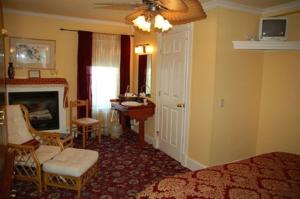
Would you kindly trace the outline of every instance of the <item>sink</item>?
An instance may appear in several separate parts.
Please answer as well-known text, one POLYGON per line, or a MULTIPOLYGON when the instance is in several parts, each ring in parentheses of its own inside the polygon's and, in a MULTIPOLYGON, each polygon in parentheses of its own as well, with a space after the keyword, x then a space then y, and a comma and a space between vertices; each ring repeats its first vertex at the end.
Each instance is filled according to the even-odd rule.
POLYGON ((143 104, 135 101, 125 101, 120 103, 122 104, 120 105, 127 106, 140 106, 143 104))
POLYGON ((119 95, 119 99, 122 101, 136 101, 137 99, 137 97, 135 96, 129 96, 119 95))

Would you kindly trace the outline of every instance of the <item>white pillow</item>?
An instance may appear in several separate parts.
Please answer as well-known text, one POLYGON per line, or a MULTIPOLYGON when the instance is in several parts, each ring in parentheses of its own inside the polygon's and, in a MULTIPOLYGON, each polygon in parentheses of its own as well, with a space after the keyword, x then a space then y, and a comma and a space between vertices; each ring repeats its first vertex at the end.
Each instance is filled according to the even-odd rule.
POLYGON ((27 142, 33 138, 32 134, 29 132, 24 118, 23 115, 23 114, 19 105, 8 105, 7 108, 7 117, 8 137, 8 143, 13 144, 21 144, 27 142))

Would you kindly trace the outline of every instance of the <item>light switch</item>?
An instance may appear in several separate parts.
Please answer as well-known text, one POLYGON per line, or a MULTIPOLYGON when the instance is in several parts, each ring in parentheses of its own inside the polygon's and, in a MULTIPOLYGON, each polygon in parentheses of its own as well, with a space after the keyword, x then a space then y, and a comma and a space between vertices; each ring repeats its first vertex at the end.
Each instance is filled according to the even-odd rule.
POLYGON ((220 107, 223 108, 224 108, 225 103, 223 98, 222 100, 221 98, 220 103, 220 107))

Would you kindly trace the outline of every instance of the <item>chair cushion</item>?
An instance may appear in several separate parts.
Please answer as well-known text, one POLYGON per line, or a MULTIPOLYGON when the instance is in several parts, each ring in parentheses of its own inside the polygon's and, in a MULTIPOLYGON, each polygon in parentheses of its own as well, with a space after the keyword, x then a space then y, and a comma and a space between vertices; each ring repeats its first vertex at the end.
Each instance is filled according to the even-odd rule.
POLYGON ((88 170, 98 159, 98 153, 97 151, 82 149, 68 148, 64 150, 60 153, 60 154, 56 156, 51 160, 45 162, 43 166, 43 170, 46 172, 62 175, 66 175, 75 177, 79 177, 80 176, 88 170))
POLYGON ((73 121, 75 122, 75 123, 80 125, 84 125, 88 126, 86 125, 91 125, 95 124, 99 122, 100 121, 92 118, 80 118, 73 121))
POLYGON ((7 118, 8 138, 8 143, 13 144, 21 144, 33 139, 33 137, 31 133, 28 130, 23 114, 19 105, 9 105, 6 107, 7 113, 7 118))
POLYGON ((40 142, 38 140, 34 139, 30 140, 29 141, 22 144, 23 145, 29 145, 34 147, 34 150, 38 149, 40 146, 40 142))
MULTIPOLYGON (((48 160, 52 159, 55 156, 61 152, 61 151, 60 147, 56 146, 48 145, 40 145, 40 146, 36 151, 35 149, 35 154, 40 164, 42 164, 48 160)), ((19 155, 15 157, 15 163, 19 165, 24 165, 32 167, 35 165, 30 153, 29 153, 25 155, 19 155)))
POLYGON ((48 160, 52 159, 54 157, 60 153, 61 151, 60 147, 59 146, 45 145, 40 145, 40 146, 35 152, 40 163, 42 164, 48 160))

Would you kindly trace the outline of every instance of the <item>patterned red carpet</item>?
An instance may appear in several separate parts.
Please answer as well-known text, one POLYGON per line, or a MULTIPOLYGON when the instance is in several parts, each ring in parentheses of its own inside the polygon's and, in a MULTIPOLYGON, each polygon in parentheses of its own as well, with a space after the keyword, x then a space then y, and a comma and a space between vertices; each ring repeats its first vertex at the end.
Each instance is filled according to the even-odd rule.
MULTIPOLYGON (((113 140, 108 137, 102 137, 102 141, 100 145, 96 141, 89 144, 87 148, 95 150, 99 152, 99 173, 86 184, 81 193, 81 199, 125 199, 134 198, 137 193, 143 190, 146 186, 167 176, 171 176, 175 174, 190 171, 183 167, 179 163, 160 151, 153 148, 152 146, 148 145, 142 150, 139 149, 136 144, 136 135, 126 135, 117 140, 113 140)), ((46 191, 39 193, 33 183, 20 181, 15 181, 13 189, 16 189, 17 194, 17 198, 61 199, 68 199, 75 198, 75 191, 73 191, 62 189, 50 188, 46 191)))

